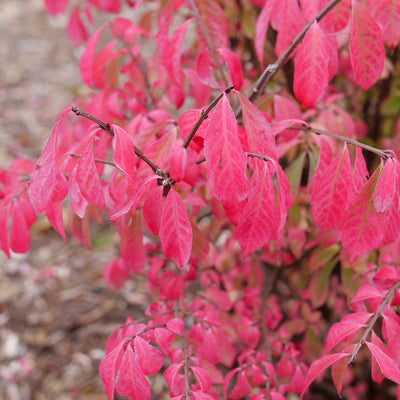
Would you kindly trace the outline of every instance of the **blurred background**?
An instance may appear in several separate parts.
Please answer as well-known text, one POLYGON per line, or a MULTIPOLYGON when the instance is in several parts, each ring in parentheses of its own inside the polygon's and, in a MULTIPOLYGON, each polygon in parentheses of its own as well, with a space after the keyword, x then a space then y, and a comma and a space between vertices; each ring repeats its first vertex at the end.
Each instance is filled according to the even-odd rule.
MULTIPOLYGON (((94 251, 85 248, 69 236, 67 246, 50 227, 46 220, 39 218, 31 231, 32 236, 31 251, 22 255, 13 254, 10 260, 0 250, 0 400, 106 400, 98 373, 98 365, 104 354, 104 345, 111 332, 129 316, 143 315, 143 307, 134 304, 144 303, 145 289, 141 281, 129 282, 128 287, 116 293, 109 290, 101 276, 102 268, 115 253, 117 239, 110 227, 93 227, 92 234, 94 251)), ((66 16, 51 17, 44 12, 43 0, 0 0, 0 167, 6 168, 14 156, 37 159, 50 133, 58 114, 65 106, 73 104, 73 100, 82 89, 78 63, 82 47, 75 50, 65 34, 66 16)))

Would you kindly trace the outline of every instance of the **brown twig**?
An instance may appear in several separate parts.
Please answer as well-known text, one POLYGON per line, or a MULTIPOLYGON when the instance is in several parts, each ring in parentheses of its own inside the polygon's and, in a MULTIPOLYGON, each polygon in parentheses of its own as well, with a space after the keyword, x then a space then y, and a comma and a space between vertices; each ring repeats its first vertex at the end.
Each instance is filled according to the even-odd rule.
MULTIPOLYGON (((104 130, 111 135, 114 136, 114 131, 109 123, 105 123, 92 115, 84 111, 77 107, 72 106, 72 110, 76 115, 84 117, 96 123, 100 128, 104 130)), ((162 171, 159 167, 146 157, 142 151, 134 145, 134 150, 135 154, 147 164, 148 164, 155 174, 163 178, 167 177, 167 174, 162 171)))
POLYGON ((312 132, 316 134, 330 137, 343 142, 357 146, 365 150, 376 154, 381 157, 385 159, 393 157, 392 153, 385 150, 381 150, 371 146, 365 144, 350 138, 327 131, 322 130, 310 127, 300 126, 292 126, 287 129, 307 131, 312 132))
POLYGON ((389 305, 392 300, 394 296, 396 291, 400 288, 400 280, 394 284, 394 285, 388 292, 374 314, 371 320, 368 324, 366 329, 363 335, 359 341, 358 341, 356 346, 352 353, 348 357, 348 365, 353 364, 358 353, 361 348, 365 342, 365 341, 371 332, 376 322, 383 312, 385 308, 389 305))
POLYGON ((199 118, 196 122, 189 134, 186 138, 182 146, 186 149, 188 147, 195 134, 201 125, 204 120, 207 119, 208 115, 210 112, 217 104, 221 99, 222 98, 224 93, 229 94, 234 87, 234 85, 230 85, 217 97, 210 103, 206 110, 202 112, 200 117, 199 118))

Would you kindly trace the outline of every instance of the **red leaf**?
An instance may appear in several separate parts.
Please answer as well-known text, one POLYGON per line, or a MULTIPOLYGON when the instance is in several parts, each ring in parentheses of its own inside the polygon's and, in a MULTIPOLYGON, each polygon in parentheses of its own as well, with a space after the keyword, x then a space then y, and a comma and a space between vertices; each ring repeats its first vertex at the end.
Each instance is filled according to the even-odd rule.
POLYGON ((207 135, 205 139, 205 155, 208 165, 208 177, 214 196, 220 200, 235 201, 242 200, 247 196, 248 192, 249 183, 246 176, 247 158, 242 148, 238 135, 238 130, 236 120, 225 93, 223 97, 217 106, 210 120, 207 135))
POLYGON ((378 248, 381 243, 383 235, 383 225, 380 218, 372 204, 372 200, 375 187, 379 174, 379 167, 364 186, 358 195, 348 203, 339 228, 341 239, 344 246, 349 255, 351 260, 357 256, 371 250, 378 248))
POLYGON ((122 357, 117 376, 116 375, 115 386, 116 392, 121 396, 126 397, 130 397, 131 400, 146 400, 150 399, 150 385, 139 365, 136 354, 133 351, 130 345, 128 345, 122 357))
POLYGON ((353 0, 352 7, 352 20, 351 29, 352 35, 349 47, 351 63, 354 75, 354 81, 365 90, 366 90, 378 80, 383 70, 385 57, 385 51, 382 40, 382 33, 379 27, 358 1, 353 0))
POLYGON ((184 332, 184 321, 180 318, 174 318, 170 320, 169 320, 166 325, 169 330, 180 336, 183 336, 184 332))
MULTIPOLYGON (((344 214, 348 201, 354 196, 353 188, 351 163, 346 144, 341 151, 335 158, 331 164, 321 173, 320 171, 316 172, 316 177, 313 183, 313 193, 311 199, 311 208, 314 219, 323 234, 339 225, 344 214)), ((317 169, 323 165, 319 163, 317 169)))
POLYGON ((329 55, 328 42, 317 21, 316 20, 307 32, 303 41, 298 47, 295 57, 294 64, 295 68, 294 75, 293 89, 297 99, 307 107, 312 108, 328 86, 329 78, 329 72, 328 65, 329 55))
POLYGON ((134 350, 137 356, 138 362, 142 371, 146 375, 153 375, 159 371, 163 365, 164 361, 164 358, 160 351, 150 344, 140 336, 136 336, 133 341, 134 350))
POLYGON ((70 39, 74 46, 77 46, 84 42, 88 39, 88 34, 81 20, 80 15, 80 10, 79 6, 76 6, 71 13, 67 28, 67 33, 70 39))
POLYGON ((30 238, 29 229, 25 218, 20 206, 19 201, 15 200, 12 204, 12 208, 11 213, 12 220, 10 232, 10 249, 16 253, 24 253, 28 251, 30 246, 30 238))
POLYGON ((45 6, 48 13, 52 15, 56 15, 56 14, 64 12, 65 9, 68 3, 68 0, 44 0, 45 6))
POLYGON ((68 187, 66 179, 59 169, 57 161, 57 142, 59 134, 59 125, 61 120, 70 109, 69 107, 60 114, 50 137, 39 159, 33 172, 29 183, 28 192, 29 198, 34 209, 37 214, 45 212, 51 202, 61 202, 66 196, 68 192, 68 187))
POLYGON ((274 7, 275 0, 271 0, 269 1, 265 1, 264 5, 260 14, 257 19, 255 30, 255 35, 254 44, 258 60, 262 66, 263 64, 264 46, 266 38, 266 35, 268 28, 270 20, 274 7))
POLYGON ((161 218, 160 233, 161 244, 164 255, 172 260, 179 268, 183 268, 188 263, 192 247, 192 231, 186 208, 179 195, 172 187, 165 201, 161 218))
POLYGON ((376 345, 370 342, 366 341, 366 343, 372 355, 376 361, 380 369, 385 377, 399 384, 400 384, 400 370, 399 365, 382 350, 376 345))
POLYGON ((135 165, 135 155, 133 142, 124 129, 123 129, 117 125, 111 125, 114 132, 113 143, 113 160, 116 166, 126 174, 131 177, 133 177, 135 165))
POLYGON ((335 353, 337 354, 332 354, 324 356, 317 360, 312 363, 308 371, 306 378, 305 386, 302 392, 302 397, 310 385, 320 373, 327 369, 330 366, 343 358, 349 355, 346 353, 335 353))
POLYGON ((101 379, 107 396, 109 400, 114 400, 115 378, 116 373, 121 361, 123 348, 126 343, 122 342, 117 346, 100 362, 99 369, 99 374, 101 379))
POLYGON ((274 190, 272 184, 272 179, 269 164, 265 163, 263 167, 254 171, 252 179, 252 189, 249 195, 248 201, 240 218, 240 222, 238 226, 235 230, 235 234, 241 246, 244 259, 253 251, 264 245, 267 241, 276 238, 280 221, 277 207, 275 201, 274 190))

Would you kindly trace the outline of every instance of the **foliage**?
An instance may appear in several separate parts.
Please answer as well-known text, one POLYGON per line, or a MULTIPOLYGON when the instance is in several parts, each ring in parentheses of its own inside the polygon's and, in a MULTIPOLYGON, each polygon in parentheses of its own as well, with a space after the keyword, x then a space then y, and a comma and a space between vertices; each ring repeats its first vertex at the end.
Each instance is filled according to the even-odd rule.
MULTIPOLYGON (((86 44, 80 60, 81 79, 92 90, 62 112, 36 165, 26 159, 15 159, 9 167, 1 170, 0 246, 6 254, 29 251, 29 230, 39 214, 45 214, 57 232, 66 240, 63 213, 69 198, 68 231, 90 248, 89 224, 107 218, 115 225, 120 237, 120 257, 110 261, 104 268, 104 277, 111 287, 120 287, 136 274, 146 275, 148 291, 154 299, 141 322, 129 318, 116 329, 107 342, 99 372, 108 398, 150 399, 150 376, 162 371, 172 399, 283 399, 291 392, 311 399, 324 389, 315 383, 329 367, 336 390, 351 399, 360 395, 370 381, 350 366, 371 358, 371 381, 400 383, 399 313, 400 213, 399 112, 390 115, 393 130, 381 144, 382 133, 369 129, 369 111, 382 121, 385 100, 394 105, 399 94, 389 90, 394 79, 400 36, 400 0, 239 0, 191 0, 155 1, 86 0, 73 7, 67 0, 44 0, 49 13, 71 12, 67 32, 75 45, 86 44), (94 31, 94 11, 120 14, 94 31), (393 150, 379 150, 375 144, 393 150), (130 19, 120 16, 129 11, 130 19)), ((380 122, 374 129, 385 129, 380 122)))

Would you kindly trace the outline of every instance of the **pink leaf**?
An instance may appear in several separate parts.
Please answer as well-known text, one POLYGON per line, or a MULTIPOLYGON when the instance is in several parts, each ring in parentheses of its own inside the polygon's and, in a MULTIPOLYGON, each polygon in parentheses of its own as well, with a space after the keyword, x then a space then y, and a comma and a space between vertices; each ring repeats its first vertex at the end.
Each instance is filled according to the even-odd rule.
POLYGON ((52 15, 55 15, 59 13, 63 13, 68 3, 68 0, 44 0, 45 6, 48 13, 52 15))
POLYGON ((275 45, 275 54, 279 57, 287 50, 290 45, 292 41, 298 34, 302 29, 305 24, 304 17, 299 7, 298 0, 282 0, 277 3, 281 3, 282 11, 280 18, 281 19, 278 30, 278 33, 275 45), (287 23, 287 21, 291 21, 291 23, 287 23))
POLYGON ((108 25, 104 24, 93 34, 87 42, 85 49, 80 59, 79 66, 83 82, 91 88, 94 88, 94 80, 95 82, 94 74, 94 70, 96 66, 95 62, 95 57, 97 44, 105 26, 108 25))
POLYGON ((311 198, 311 208, 314 219, 323 234, 339 225, 344 214, 348 201, 354 196, 353 188, 351 163, 346 144, 341 151, 335 158, 324 173, 319 173, 313 184, 313 194, 311 198))
POLYGON ((150 344, 140 336, 136 336, 133 341, 134 350, 137 356, 138 362, 142 371, 146 375, 153 375, 158 372, 161 368, 164 362, 164 358, 160 351, 150 344))
POLYGON ((69 37, 74 46, 77 46, 84 42, 88 39, 88 35, 87 31, 82 22, 80 16, 80 9, 77 5, 73 10, 70 16, 69 22, 67 28, 67 33, 69 37))
POLYGON ((369 174, 364 157, 363 156, 362 150, 361 148, 357 146, 356 149, 356 155, 353 170, 353 178, 354 188, 357 194, 360 191, 367 181, 369 174))
POLYGON ((366 343, 372 355, 378 364, 380 369, 385 377, 399 384, 400 384, 400 372, 399 365, 382 350, 376 345, 370 342, 366 341, 366 343))
POLYGON ((1 248, 5 253, 8 257, 10 257, 10 253, 8 235, 8 220, 11 203, 9 203, 6 205, 1 204, 0 211, 0 242, 1 248))
POLYGON ((264 245, 267 241, 276 238, 280 221, 276 204, 270 169, 267 163, 264 162, 264 168, 256 169, 253 174, 252 181, 252 189, 249 195, 248 202, 245 207, 241 216, 239 225, 235 230, 235 234, 241 246, 244 259, 253 251, 264 245))
POLYGON ((392 51, 399 44, 400 40, 400 1, 396 0, 381 0, 378 2, 374 0, 367 0, 366 3, 367 8, 370 14, 374 19, 382 28, 383 38, 386 44, 388 44, 392 51))
POLYGON ((149 191, 146 195, 145 200, 143 206, 143 215, 146 229, 153 235, 158 236, 161 222, 162 211, 164 205, 165 197, 163 197, 163 186, 159 186, 149 191))
POLYGON ((166 325, 169 330, 180 336, 183 336, 184 332, 184 321, 180 318, 174 318, 170 320, 169 320, 166 325))
POLYGON ((203 392, 207 392, 209 390, 212 383, 212 379, 209 373, 204 369, 199 367, 191 366, 191 370, 192 370, 197 382, 198 382, 200 387, 203 392))
POLYGON ((308 371, 306 378, 305 386, 303 390, 302 395, 303 396, 305 392, 313 381, 314 381, 316 377, 330 366, 343 358, 348 356, 348 353, 335 353, 337 354, 332 354, 324 356, 317 360, 312 363, 308 371))
POLYGON ((30 238, 29 229, 27 223, 20 206, 19 201, 13 201, 12 206, 11 214, 12 220, 10 232, 10 246, 11 250, 17 253, 24 253, 28 251, 30 246, 30 238))
POLYGON ((172 187, 165 201, 161 218, 160 235, 161 243, 164 255, 172 260, 179 268, 183 268, 188 263, 192 247, 192 230, 186 208, 179 195, 172 187))
POLYGON ((352 35, 349 47, 351 63, 354 75, 355 82, 365 90, 366 90, 378 80, 383 70, 385 57, 385 51, 382 40, 382 32, 378 26, 368 13, 357 0, 353 0, 352 11, 352 20, 351 29, 352 35))
MULTIPOLYGON (((381 173, 378 180, 374 193, 373 198, 373 203, 377 212, 383 212, 387 210, 392 204, 394 200, 395 196, 399 190, 399 179, 398 172, 400 168, 400 164, 396 159, 392 158, 388 158, 385 163, 381 173)), ((395 205, 398 207, 398 204, 395 205)))
POLYGON ((238 130, 236 120, 225 93, 223 97, 217 106, 210 120, 207 135, 205 139, 205 155, 208 165, 208 177, 214 196, 218 199, 232 201, 242 200, 247 196, 249 184, 246 176, 247 158, 242 148, 238 135, 238 130))
POLYGON ((185 389, 185 380, 183 375, 179 373, 184 364, 180 363, 178 364, 173 364, 165 370, 164 375, 166 381, 170 389, 170 395, 175 396, 183 393, 185 389))
POLYGON ((116 375, 115 386, 116 391, 120 396, 129 397, 133 400, 146 400, 150 399, 150 385, 139 365, 136 355, 129 344, 126 348, 121 360, 117 376, 116 375))
POLYGON ((262 66, 263 64, 264 46, 271 15, 273 11, 274 7, 275 0, 265 1, 264 5, 260 14, 257 19, 255 30, 255 35, 254 44, 258 60, 262 66))
POLYGON ((381 243, 383 235, 383 225, 381 221, 382 216, 378 215, 372 203, 373 194, 379 174, 379 167, 361 190, 359 194, 348 203, 339 228, 341 239, 343 244, 351 259, 353 259, 357 256, 371 250, 378 248, 381 243))
POLYGON ((123 129, 117 125, 113 125, 112 128, 114 132, 113 145, 114 152, 113 155, 113 160, 117 167, 129 176, 133 176, 135 164, 135 158, 134 146, 132 141, 124 129, 123 129))
POLYGON ((316 20, 307 32, 303 41, 298 47, 295 57, 294 64, 295 65, 293 89, 297 99, 307 107, 312 108, 328 86, 329 78, 329 71, 328 66, 329 54, 328 43, 326 37, 316 20))
POLYGON ((120 250, 122 259, 125 261, 127 267, 135 273, 141 273, 145 266, 146 261, 143 243, 142 224, 142 219, 140 211, 133 213, 129 213, 122 216, 118 228, 121 239, 120 242, 120 250))
POLYGON ((68 187, 66 179, 59 169, 57 161, 57 142, 59 134, 59 125, 61 120, 70 109, 70 107, 61 113, 58 118, 52 133, 38 161, 35 169, 32 174, 28 189, 29 198, 34 209, 37 214, 45 212, 51 202, 61 202, 66 196, 68 192, 68 187))
POLYGON ((343 341, 347 341, 351 339, 354 335, 364 327, 367 320, 371 317, 371 313, 365 313, 362 312, 358 313, 348 314, 348 318, 343 318, 343 320, 337 323, 333 324, 329 331, 327 336, 326 345, 324 351, 326 353, 333 349, 336 345, 343 341))
POLYGON ((122 342, 117 346, 100 362, 99 369, 99 374, 101 379, 107 396, 109 400, 113 400, 114 396, 115 382, 115 376, 118 369, 121 361, 123 348, 125 344, 122 342))
POLYGON ((332 379, 334 383, 336 389, 339 396, 341 396, 342 387, 343 387, 344 380, 346 377, 346 372, 348 368, 348 360, 347 358, 343 358, 338 361, 332 365, 331 371, 332 379))
POLYGON ((83 146, 81 152, 81 157, 78 162, 78 166, 76 174, 76 180, 83 195, 89 203, 99 207, 104 211, 105 204, 102 185, 100 179, 94 159, 93 146, 95 138, 93 133, 86 141, 83 146))
POLYGON ((219 48, 217 50, 221 57, 223 61, 226 65, 229 71, 232 83, 235 87, 236 90, 240 90, 243 84, 243 72, 242 67, 241 60, 237 54, 230 50, 225 48, 219 48))

